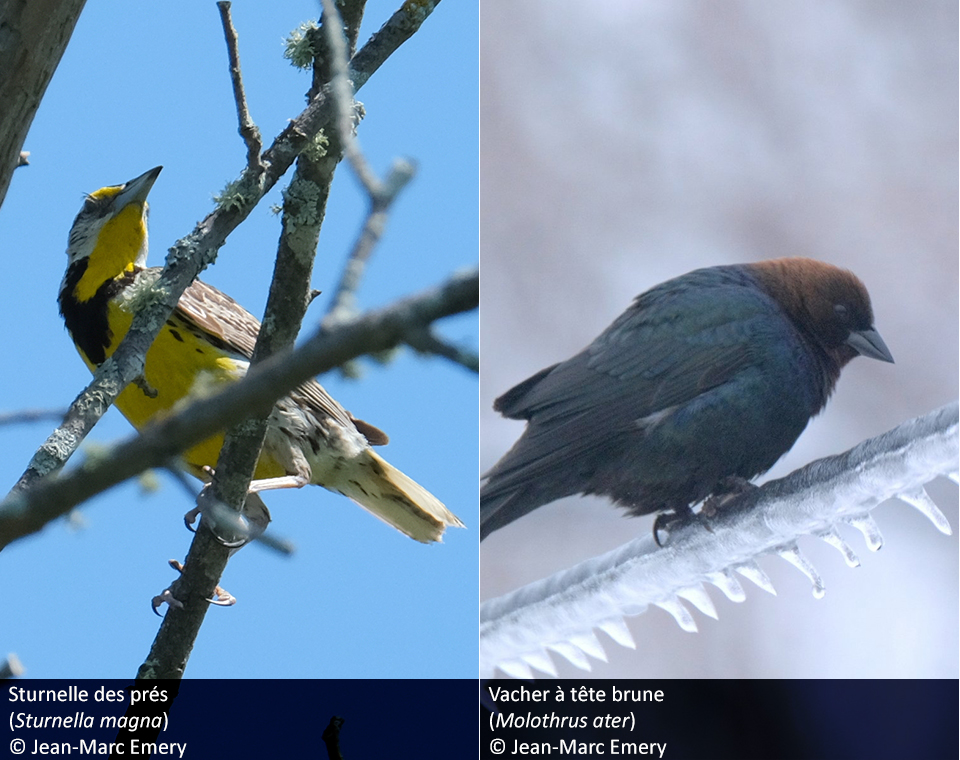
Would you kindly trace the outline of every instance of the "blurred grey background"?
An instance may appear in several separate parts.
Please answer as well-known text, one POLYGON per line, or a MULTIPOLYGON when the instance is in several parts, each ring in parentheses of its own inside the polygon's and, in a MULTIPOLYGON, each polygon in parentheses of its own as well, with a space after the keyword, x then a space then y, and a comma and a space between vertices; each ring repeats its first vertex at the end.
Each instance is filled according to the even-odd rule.
MULTIPOLYGON (((786 256, 811 256, 854 270, 870 289, 878 328, 896 358, 894 366, 859 359, 845 370, 831 403, 765 478, 779 477, 821 456, 835 453, 958 397, 958 12, 955 0, 908 3, 867 0, 744 1, 622 0, 485 0, 481 9, 481 471, 491 466, 519 436, 523 424, 499 418, 490 408, 495 397, 539 369, 580 351, 646 288, 698 267, 786 256)), ((776 598, 744 581, 748 599, 737 605, 709 586, 720 621, 693 612, 701 632, 685 634, 667 613, 655 608, 628 620, 639 649, 625 650, 600 633, 611 660, 592 671, 601 677, 958 677, 958 544, 907 505, 892 501, 873 512, 886 540, 880 553, 870 552, 855 529, 840 528, 863 562, 849 570, 838 552, 811 537, 800 542, 828 586, 825 599, 814 600, 808 580, 779 557, 760 562, 779 592, 776 598)), ((489 537, 481 547, 481 600, 495 596, 610 549, 651 529, 652 518, 628 519, 601 498, 570 498, 541 509, 489 537)), ((929 487, 956 531, 958 487, 944 479, 929 487)), ((561 677, 582 673, 561 662, 561 677)))

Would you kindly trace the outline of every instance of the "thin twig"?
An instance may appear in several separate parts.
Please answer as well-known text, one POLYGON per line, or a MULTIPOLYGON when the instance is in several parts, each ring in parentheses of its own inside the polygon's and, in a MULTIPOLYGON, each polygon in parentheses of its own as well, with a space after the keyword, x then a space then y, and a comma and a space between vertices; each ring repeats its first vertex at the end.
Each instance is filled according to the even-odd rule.
POLYGON ((371 208, 365 223, 346 262, 326 315, 321 324, 328 329, 342 320, 352 317, 357 311, 354 297, 363 275, 367 261, 384 231, 390 207, 403 187, 412 179, 415 169, 413 163, 397 160, 387 181, 381 184, 381 191, 379 195, 371 197, 371 208))
MULTIPOLYGON (((293 178, 283 194, 284 199, 280 241, 267 304, 251 362, 252 367, 293 346, 309 302, 309 290, 319 234, 335 170, 341 156, 341 150, 327 137, 323 143, 317 142, 299 155, 293 178)), ((266 406, 257 413, 235 424, 227 431, 220 451, 210 496, 214 503, 221 506, 219 517, 207 509, 204 514, 204 524, 213 525, 212 521, 237 518, 247 502, 247 493, 266 437, 270 407, 266 406)), ((154 642, 147 665, 160 672, 177 672, 185 665, 192 643, 191 634, 197 630, 205 611, 195 610, 192 615, 171 614, 167 616, 154 642)), ((219 551, 210 556, 205 555, 209 545, 207 537, 194 537, 186 561, 187 570, 177 585, 177 592, 196 599, 196 592, 205 592, 211 578, 219 579, 225 570, 228 554, 219 551)))
MULTIPOLYGON (((117 457, 127 461, 115 461, 99 476, 111 479, 123 474, 129 467, 139 468, 158 446, 180 450, 193 444, 184 440, 184 427, 203 423, 203 428, 190 433, 189 438, 202 440, 225 425, 223 417, 229 412, 229 420, 243 419, 251 409, 269 407, 280 395, 321 371, 314 361, 294 369, 293 361, 307 360, 319 344, 327 343, 329 335, 320 332, 291 354, 273 357, 253 367, 245 379, 223 391, 217 409, 205 406, 212 398, 193 405, 184 413, 162 420, 137 439, 117 447, 117 457), (173 446, 150 439, 157 435, 179 439, 173 446), (248 392, 232 398, 226 395, 245 387, 248 392), (218 423, 207 417, 210 412, 221 418, 218 423)), ((198 530, 191 545, 184 572, 172 585, 172 593, 184 606, 168 609, 149 655, 138 672, 138 678, 181 678, 194 642, 208 608, 207 601, 219 583, 231 551, 215 539, 210 530, 198 530)), ((337 352, 331 368, 368 350, 383 350, 402 341, 409 331, 422 329, 443 302, 467 300, 477 304, 479 295, 478 274, 463 281, 453 281, 429 295, 408 300, 369 315, 364 326, 358 321, 349 326, 344 323, 336 332, 342 335, 354 333, 346 340, 360 351, 337 352)), ((44 494, 47 481, 27 495, 44 500, 32 508, 48 510, 56 498, 44 494)), ((0 506, 0 546, 5 539, 4 510, 0 506)), ((72 477, 70 473, 53 482, 49 487, 55 488, 72 477)), ((99 461, 91 464, 94 468, 103 466, 99 461)))
MULTIPOLYGON (((323 323, 327 329, 341 319, 349 318, 357 312, 355 296, 371 253, 382 235, 386 224, 388 210, 399 192, 413 177, 416 165, 407 161, 396 161, 387 182, 382 182, 369 166, 360 148, 355 132, 355 103, 353 86, 349 79, 348 53, 351 43, 345 36, 343 22, 332 0, 323 0, 323 40, 322 65, 315 67, 315 77, 327 77, 335 113, 336 135, 338 144, 368 195, 371 207, 367 220, 345 264, 323 323)), ((355 40, 356 28, 348 28, 345 33, 355 40)), ((315 88, 321 83, 314 81, 315 88)))
POLYGON ((239 123, 239 132, 247 148, 247 167, 258 175, 265 169, 261 160, 262 138, 259 130, 252 120, 248 108, 241 73, 237 32, 233 24, 231 14, 231 3, 227 0, 218 0, 217 6, 220 13, 228 54, 231 78, 239 123))
POLYGON ((323 10, 323 28, 329 52, 330 90, 336 114, 335 124, 345 156, 359 180, 375 203, 384 191, 379 179, 369 166, 359 146, 354 130, 354 88, 349 78, 348 59, 348 44, 344 34, 342 21, 333 0, 322 0, 323 10))
POLYGON ((343 24, 344 33, 347 40, 347 59, 351 58, 356 52, 356 46, 360 27, 364 13, 366 0, 338 0, 337 5, 343 24))
POLYGON ((359 91, 366 81, 393 52, 416 32, 429 15, 434 11, 440 0, 406 0, 401 6, 381 28, 376 32, 350 60, 350 73, 349 78, 353 85, 355 91, 359 91))
POLYGON ((410 332, 406 338, 406 343, 419 352, 432 354, 444 357, 476 373, 479 373, 479 357, 477 353, 454 345, 441 339, 428 327, 417 333, 410 332))
POLYGON ((67 409, 35 409, 31 410, 24 410, 13 412, 0 413, 0 426, 27 423, 44 420, 62 420, 67 413, 67 409))

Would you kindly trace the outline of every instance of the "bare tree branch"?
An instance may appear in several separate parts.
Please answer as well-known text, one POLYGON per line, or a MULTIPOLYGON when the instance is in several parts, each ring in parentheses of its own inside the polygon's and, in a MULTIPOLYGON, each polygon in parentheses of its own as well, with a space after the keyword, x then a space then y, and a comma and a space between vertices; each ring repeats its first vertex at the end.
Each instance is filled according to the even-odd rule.
POLYGON ((62 420, 67 412, 67 409, 29 409, 13 412, 4 412, 0 413, 0 426, 27 423, 43 420, 62 420))
POLYGON ((0 102, 3 106, 0 110, 0 207, 3 203, 15 168, 28 163, 27 154, 22 149, 37 110, 72 34, 86 0, 0 0, 0 27, 3 33, 0 50, 0 102))
POLYGON ((359 91, 374 72, 408 39, 417 32, 421 25, 439 4, 441 0, 407 0, 351 59, 348 79, 353 83, 354 91, 359 91))
POLYGON ((217 2, 227 46, 233 92, 238 114, 239 132, 247 148, 247 168, 259 175, 263 170, 260 156, 262 149, 262 139, 259 130, 250 116, 243 85, 239 57, 238 36, 231 17, 231 1, 221 0, 217 2))
POLYGON ((371 208, 363 228, 350 254, 322 324, 328 329, 333 327, 340 320, 348 318, 356 313, 355 293, 358 287, 370 256, 383 234, 388 216, 388 212, 397 195, 413 176, 413 165, 402 161, 396 163, 387 182, 381 184, 378 179, 374 178, 376 194, 370 194, 371 208))
POLYGON ((355 116, 354 88, 348 77, 348 43, 345 37, 340 17, 333 0, 322 0, 324 22, 322 27, 328 73, 326 80, 330 85, 330 91, 333 98, 336 116, 334 122, 344 153, 355 173, 374 203, 380 194, 380 182, 369 166, 359 147, 354 130, 355 116))
POLYGON ((145 469, 162 466, 172 457, 250 414, 250 409, 272 405, 279 396, 309 379, 364 354, 387 350, 405 341, 407 334, 444 317, 476 309, 479 302, 479 274, 475 269, 452 277, 437 287, 380 309, 368 312, 329 331, 319 331, 290 354, 272 358, 256 367, 241 381, 224 389, 215 396, 197 402, 181 412, 158 421, 143 432, 111 447, 110 452, 57 477, 45 480, 26 492, 11 494, 0 504, 0 548, 21 537, 40 530, 45 523, 68 512, 73 506, 145 469))
MULTIPOLYGON (((309 290, 319 233, 340 151, 322 132, 299 156, 293 178, 284 193, 280 241, 269 295, 251 363, 253 367, 270 357, 293 346, 309 302, 309 290)), ((211 539, 211 532, 200 529, 194 537, 179 578, 172 585, 168 595, 178 601, 169 607, 146 660, 138 670, 138 678, 181 677, 208 607, 212 584, 217 588, 231 552, 211 539)), ((246 503, 248 488, 261 452, 267 429, 269 407, 233 425, 226 433, 212 485, 212 503, 222 505, 214 515, 207 508, 201 526, 224 522, 226 510, 233 510, 237 520, 246 503)))
MULTIPOLYGON (((247 168, 233 186, 234 191, 188 235, 169 250, 163 272, 156 286, 156 300, 137 313, 127 334, 113 355, 102 364, 91 383, 73 403, 63 424, 54 431, 32 458, 26 470, 11 491, 15 494, 27 491, 43 478, 61 468, 120 392, 135 378, 143 374, 144 356, 185 289, 205 267, 212 263, 227 237, 246 217, 286 171, 297 156, 334 117, 329 93, 323 89, 315 95, 305 110, 286 127, 261 157, 265 171, 259 176, 247 168)), ((405 3, 357 54, 351 63, 355 86, 358 90, 389 56, 416 31, 436 5, 429 3, 405 3)))
MULTIPOLYGON (((292 347, 310 300, 309 290, 319 234, 334 173, 342 155, 344 141, 354 141, 353 97, 348 85, 332 89, 335 111, 343 117, 334 123, 334 129, 318 135, 313 144, 300 153, 292 181, 284 193, 282 229, 274 274, 261 328, 250 367, 292 347), (341 98, 349 98, 349 104, 345 106, 341 98)), ((213 548, 208 536, 201 529, 193 540, 182 572, 169 593, 178 602, 170 607, 138 677, 180 677, 207 609, 211 583, 218 584, 231 552, 213 548)), ((210 494, 213 504, 224 505, 215 515, 205 510, 204 526, 212 519, 236 521, 247 500, 247 493, 265 438, 270 406, 234 425, 225 436, 210 494)), ((346 67, 346 49, 341 20, 331 3, 325 9, 323 27, 332 31, 321 39, 316 57, 329 65, 314 67, 313 91, 321 91, 326 85, 317 78, 337 70, 342 80, 346 67)), ((370 217, 376 215, 381 228, 389 199, 371 198, 371 209, 363 231, 371 227, 370 217)), ((256 497, 257 509, 269 520, 265 505, 256 497)), ((361 240, 370 237, 361 232, 361 240)), ((372 247, 378 237, 367 244, 372 247)))
POLYGON ((479 373, 479 357, 477 353, 454 345, 437 337, 433 330, 427 328, 420 332, 408 334, 406 342, 418 352, 432 354, 444 357, 458 364, 475 373, 479 373))
MULTIPOLYGON (((146 661, 140 667, 137 678, 181 678, 194 642, 214 593, 232 550, 226 547, 208 530, 198 530, 191 545, 183 572, 171 587, 172 596, 180 602, 180 606, 169 608, 146 661)), ((315 374, 304 367, 293 369, 302 354, 310 355, 319 340, 321 345, 348 326, 344 324, 334 332, 326 333, 322 330, 303 346, 278 362, 274 358, 252 366, 247 378, 223 392, 256 382, 259 387, 232 401, 221 397, 224 403, 223 411, 231 410, 230 417, 235 420, 248 416, 250 408, 269 408, 279 396, 315 374)), ((422 311, 434 312, 439 303, 434 299, 459 301, 464 295, 474 309, 479 299, 479 281, 476 272, 470 283, 449 282, 442 290, 431 293, 424 299, 410 299, 376 313, 383 316, 349 340, 360 350, 354 355, 360 355, 366 350, 382 350, 388 347, 377 340, 387 337, 386 333, 398 330, 388 341, 395 346, 408 331, 423 329, 422 311), (407 313, 402 317, 397 309, 407 313)), ((229 481, 233 485, 243 485, 239 495, 229 494, 229 504, 235 508, 242 503, 256 457, 249 470, 229 481)), ((177 417, 186 416, 185 425, 205 417, 201 401, 177 417)), ((176 430, 176 418, 170 418, 149 429, 137 440, 141 441, 173 422, 176 430)), ((135 463, 147 456, 157 445, 146 444, 142 453, 133 453, 135 463)), ((129 458, 136 442, 119 446, 118 455, 129 458)), ((259 454, 259 445, 251 438, 244 438, 236 445, 249 446, 259 454)), ((227 462, 228 452, 226 442, 220 458, 225 470, 234 465, 234 461, 227 462)), ((0 546, 4 545, 4 509, 0 504, 0 546)), ((192 433, 198 441, 224 426, 222 422, 205 433, 192 433)), ((118 463, 107 475, 123 469, 122 463, 118 463)), ((177 446, 178 451, 193 444, 188 442, 177 446)), ((27 495, 33 496, 42 488, 36 488, 27 495)), ((71 473, 54 482, 58 483, 70 477, 71 473)), ((445 312, 452 303, 441 309, 445 312)))

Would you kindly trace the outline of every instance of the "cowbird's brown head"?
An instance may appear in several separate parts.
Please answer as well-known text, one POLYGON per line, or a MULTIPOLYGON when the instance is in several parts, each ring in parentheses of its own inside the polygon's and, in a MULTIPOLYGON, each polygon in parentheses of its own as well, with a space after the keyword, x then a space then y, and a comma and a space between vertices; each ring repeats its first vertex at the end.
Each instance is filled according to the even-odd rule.
POLYGON ((850 271, 819 261, 803 258, 782 258, 746 265, 753 272, 760 286, 779 303, 789 317, 810 342, 822 349, 831 360, 834 380, 843 366, 858 354, 891 363, 894 359, 874 325, 869 294, 860 279, 850 271))

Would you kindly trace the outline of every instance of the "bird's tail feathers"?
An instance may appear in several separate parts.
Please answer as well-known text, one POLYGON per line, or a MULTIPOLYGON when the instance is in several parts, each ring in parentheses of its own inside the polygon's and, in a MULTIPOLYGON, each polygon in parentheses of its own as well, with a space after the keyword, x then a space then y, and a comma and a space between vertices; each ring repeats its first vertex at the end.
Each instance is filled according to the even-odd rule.
POLYGON ((540 506, 566 494, 561 493, 555 496, 544 494, 537 489, 529 486, 506 484, 497 476, 493 476, 482 485, 480 491, 480 540, 483 541, 488 535, 527 514, 540 506))
POLYGON ((364 467, 373 474, 362 482, 354 478, 338 485, 338 490, 375 516, 413 539, 425 543, 440 542, 446 527, 465 527, 463 523, 432 494, 370 449, 362 454, 364 467))

